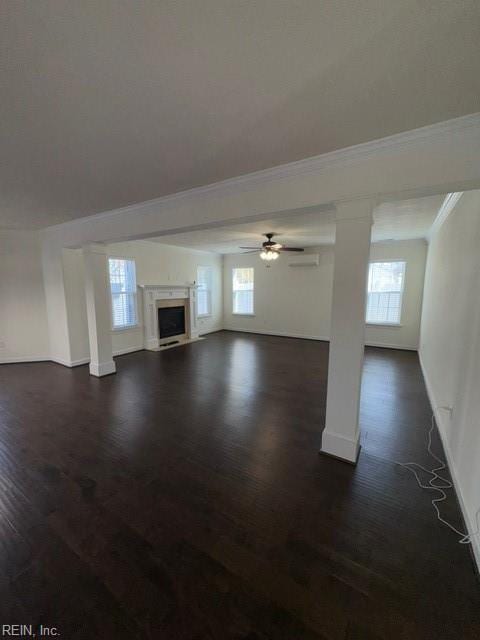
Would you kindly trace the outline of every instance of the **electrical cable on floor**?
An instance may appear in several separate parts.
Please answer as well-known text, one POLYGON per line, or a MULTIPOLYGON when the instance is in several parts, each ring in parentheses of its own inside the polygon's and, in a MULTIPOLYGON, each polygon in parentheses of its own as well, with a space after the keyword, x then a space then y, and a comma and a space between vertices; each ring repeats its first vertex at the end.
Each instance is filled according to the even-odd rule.
POLYGON ((447 469, 446 463, 434 454, 432 450, 432 436, 435 426, 434 414, 432 414, 431 426, 428 432, 428 443, 427 450, 430 456, 441 465, 430 470, 415 462, 396 463, 409 470, 415 477, 420 488, 437 492, 440 496, 432 499, 431 503, 436 512, 438 520, 449 528, 460 537, 459 544, 471 544, 474 538, 480 535, 480 507, 476 513, 475 522, 477 529, 471 534, 463 533, 442 517, 438 504, 445 501, 448 497, 444 489, 452 489, 454 484, 438 473, 447 469), (427 485, 423 483, 416 469, 420 469, 431 477, 427 485))

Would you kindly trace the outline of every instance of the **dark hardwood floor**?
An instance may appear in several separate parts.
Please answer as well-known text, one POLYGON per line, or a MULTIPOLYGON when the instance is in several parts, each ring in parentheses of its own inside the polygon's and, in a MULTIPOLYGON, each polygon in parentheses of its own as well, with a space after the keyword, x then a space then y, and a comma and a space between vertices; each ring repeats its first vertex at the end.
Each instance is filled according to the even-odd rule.
MULTIPOLYGON (((480 639, 480 589, 469 550, 435 520, 429 497, 395 461, 415 460, 426 463, 425 440, 431 412, 415 353, 367 348, 361 410, 363 448, 357 467, 318 455, 325 412, 328 344, 319 342, 222 332, 199 342, 161 353, 141 352, 118 358, 118 374, 104 379, 90 378, 87 366, 70 370, 49 362, 0 366, 0 624, 55 625, 64 639, 242 639, 249 640, 480 639)), ((451 496, 444 512, 463 528, 456 500, 451 496)))

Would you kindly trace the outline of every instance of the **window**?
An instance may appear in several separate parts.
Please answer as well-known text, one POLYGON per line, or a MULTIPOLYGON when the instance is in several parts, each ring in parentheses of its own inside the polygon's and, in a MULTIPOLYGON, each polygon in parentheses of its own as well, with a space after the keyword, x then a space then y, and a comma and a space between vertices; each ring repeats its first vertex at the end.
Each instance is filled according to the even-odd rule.
POLYGON ((199 266, 197 269, 197 283, 198 287, 197 292, 197 317, 210 316, 212 312, 212 268, 208 266, 199 266))
POLYGON ((112 327, 115 329, 122 329, 137 326, 137 301, 135 264, 134 260, 113 258, 109 258, 109 274, 112 304, 112 327))
POLYGON ((232 285, 233 297, 233 314, 253 315, 254 311, 254 268, 234 268, 233 271, 232 285))
POLYGON ((376 262, 370 263, 369 271, 366 322, 374 324, 387 324, 396 325, 400 324, 403 291, 405 274, 405 262, 401 261, 393 262, 376 262))

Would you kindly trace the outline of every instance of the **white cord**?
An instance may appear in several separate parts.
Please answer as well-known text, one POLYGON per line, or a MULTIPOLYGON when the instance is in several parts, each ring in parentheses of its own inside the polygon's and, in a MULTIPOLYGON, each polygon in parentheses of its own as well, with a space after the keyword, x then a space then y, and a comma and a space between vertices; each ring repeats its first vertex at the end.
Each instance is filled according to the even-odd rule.
POLYGON ((431 503, 436 512, 438 520, 448 527, 460 537, 459 544, 472 544, 473 538, 480 535, 480 507, 476 513, 475 523, 477 528, 475 532, 469 535, 460 531, 442 517, 437 503, 443 502, 447 499, 447 495, 444 490, 453 488, 453 484, 447 479, 437 473, 447 469, 445 461, 443 461, 432 452, 432 434, 435 427, 434 416, 432 414, 431 425, 428 434, 428 443, 427 450, 430 456, 441 465, 430 470, 415 462, 397 463, 401 466, 409 470, 415 477, 420 488, 437 492, 440 496, 432 499, 431 503), (424 484, 418 474, 415 468, 420 469, 432 477, 427 484, 424 484))

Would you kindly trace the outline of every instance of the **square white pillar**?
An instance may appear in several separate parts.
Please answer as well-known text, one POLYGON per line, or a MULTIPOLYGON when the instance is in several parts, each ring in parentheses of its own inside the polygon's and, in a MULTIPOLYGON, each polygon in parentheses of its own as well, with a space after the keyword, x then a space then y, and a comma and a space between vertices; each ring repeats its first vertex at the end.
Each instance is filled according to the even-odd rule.
POLYGON ((108 272, 108 264, 106 249, 103 245, 90 245, 83 248, 85 271, 85 288, 88 324, 90 352, 90 374, 99 377, 111 374, 116 372, 116 367, 112 353, 111 320, 110 291, 108 272))
POLYGON ((376 202, 365 199, 336 204, 336 240, 329 357, 326 422, 322 438, 322 452, 355 464, 360 450, 358 420, 360 395, 364 350, 366 293, 371 239, 372 212, 376 202))

